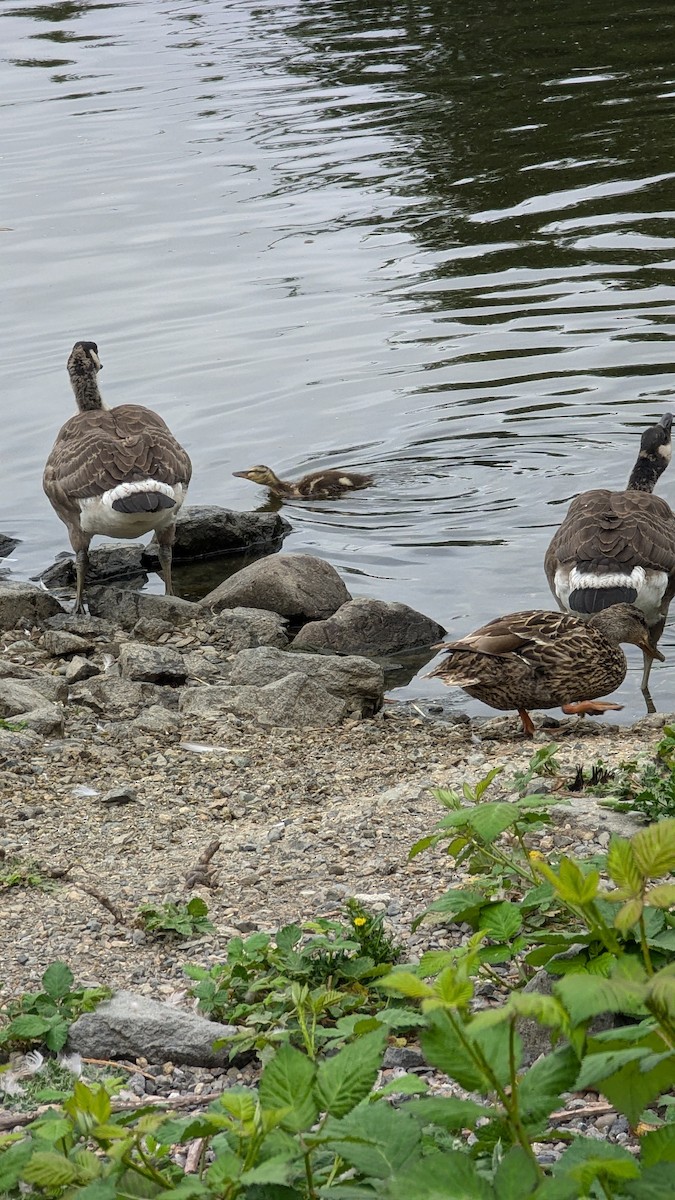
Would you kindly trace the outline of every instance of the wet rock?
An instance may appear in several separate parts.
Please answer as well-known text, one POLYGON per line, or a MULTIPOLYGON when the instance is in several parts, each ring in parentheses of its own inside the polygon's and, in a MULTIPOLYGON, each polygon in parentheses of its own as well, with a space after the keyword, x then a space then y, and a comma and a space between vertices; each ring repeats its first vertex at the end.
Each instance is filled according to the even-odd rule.
POLYGON ((42 736, 61 736, 64 728, 64 716, 62 707, 47 700, 41 691, 22 681, 6 679, 0 681, 0 718, 8 720, 12 723, 32 730, 42 736))
POLYGON ((237 1031, 236 1027, 209 1021, 203 1017, 127 991, 118 991, 111 999, 100 1004, 94 1012, 84 1014, 69 1028, 68 1049, 86 1057, 112 1059, 134 1059, 142 1057, 152 1062, 216 1066, 228 1062, 228 1048, 214 1051, 213 1042, 217 1039, 231 1039, 237 1031))
POLYGON ((288 644, 289 638, 286 632, 287 620, 274 612, 258 609, 239 607, 232 609, 224 609, 213 616, 210 628, 219 645, 231 652, 237 652, 243 649, 264 645, 282 648, 288 644))
MULTIPOLYGON (((289 522, 277 513, 236 512, 216 506, 198 506, 186 505, 180 511, 176 525, 176 538, 173 550, 173 558, 176 563, 189 562, 217 557, 223 555, 255 552, 265 554, 275 551, 292 528, 289 522)), ((155 539, 147 547, 143 547, 143 564, 149 569, 158 571, 159 561, 155 539)))
POLYGON ((221 609, 242 607, 264 609, 294 620, 319 620, 330 616, 351 597, 336 570, 326 561, 306 554, 282 555, 260 560, 246 567, 224 582, 202 599, 201 605, 218 613, 221 609))
POLYGON ((200 614, 199 606, 175 596, 159 595, 106 587, 87 590, 87 600, 91 613, 127 630, 131 630, 140 619, 160 620, 169 622, 173 627, 182 626, 200 614))
POLYGON ((49 629, 45 633, 42 640, 45 649, 54 657, 66 657, 70 655, 85 653, 91 649, 91 641, 76 634, 65 631, 49 629))
POLYGON ((431 645, 442 637, 445 631, 440 624, 404 604, 373 599, 363 598, 347 601, 327 620, 310 622, 301 629, 293 643, 296 647, 352 654, 382 656, 431 645))
POLYGON ((256 684, 262 686, 280 679, 292 672, 305 674, 320 684, 328 693, 346 700, 348 711, 363 716, 370 716, 382 706, 384 691, 384 675, 381 667, 366 658, 355 656, 316 655, 279 650, 271 646, 240 651, 231 665, 229 681, 232 685, 256 684))
POLYGON ((63 611, 58 601, 42 588, 30 583, 0 580, 0 629, 8 630, 21 625, 31 626, 38 624, 63 611))
POLYGON ((345 701, 331 694, 318 682, 301 673, 291 673, 262 687, 251 686, 211 685, 187 689, 180 696, 181 715, 209 720, 229 713, 243 717, 253 717, 260 722, 291 727, 319 727, 335 725, 347 715, 349 710, 345 701))
POLYGON ((152 646, 130 642, 120 644, 119 661, 122 678, 143 682, 172 686, 179 686, 185 683, 188 674, 183 657, 179 652, 168 646, 152 646))
POLYGON ((20 542, 20 540, 0 533, 0 558, 8 557, 20 542))
POLYGON ((88 659, 79 655, 75 655, 66 665, 63 677, 67 685, 71 686, 81 681, 92 677, 100 673, 98 668, 88 659))
MULTIPOLYGON (((143 586, 147 581, 148 576, 142 563, 143 545, 137 542, 107 543, 89 551, 89 565, 87 573, 87 598, 89 586, 103 585, 118 580, 132 581, 139 586, 143 586)), ((74 588, 76 584, 75 559, 69 555, 62 555, 39 576, 45 586, 51 588, 74 588)))

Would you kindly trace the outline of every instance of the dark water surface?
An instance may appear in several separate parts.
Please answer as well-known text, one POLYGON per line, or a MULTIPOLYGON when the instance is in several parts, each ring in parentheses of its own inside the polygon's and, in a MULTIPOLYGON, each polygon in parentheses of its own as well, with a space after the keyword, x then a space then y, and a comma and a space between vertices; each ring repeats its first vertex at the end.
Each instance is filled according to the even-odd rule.
MULTIPOLYGON (((553 605, 541 566, 545 548, 571 497, 590 486, 625 484, 643 426, 675 406, 673 364, 675 322, 675 5, 549 0, 415 3, 308 0, 127 3, 0 3, 1 211, 0 329, 3 349, 3 489, 0 529, 24 539, 10 563, 16 578, 36 573, 67 545, 66 533, 42 495, 39 477, 56 431, 73 409, 64 361, 76 337, 97 339, 105 369, 100 381, 108 403, 139 402, 158 408, 193 457, 191 500, 245 509, 264 502, 264 494, 231 471, 266 461, 282 475, 344 464, 374 470, 379 486, 336 502, 284 506, 295 529, 284 548, 320 554, 337 566, 354 594, 402 600, 436 617, 456 636, 502 612, 553 605)), ((662 642, 669 661, 651 676, 657 708, 675 710, 675 637, 671 625, 662 642)), ((637 652, 628 651, 632 669, 621 693, 624 720, 642 713, 637 652)), ((401 695, 446 693, 418 678, 401 695)), ((661 482, 660 493, 675 503, 675 470, 661 482)))

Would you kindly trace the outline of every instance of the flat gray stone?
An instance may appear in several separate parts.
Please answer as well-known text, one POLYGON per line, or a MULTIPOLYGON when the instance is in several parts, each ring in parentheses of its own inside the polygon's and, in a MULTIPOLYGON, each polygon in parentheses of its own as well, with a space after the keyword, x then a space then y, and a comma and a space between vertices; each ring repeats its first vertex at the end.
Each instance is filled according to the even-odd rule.
POLYGON ((108 1000, 99 1005, 95 1011, 83 1014, 69 1029, 68 1049, 85 1057, 110 1059, 143 1057, 152 1062, 170 1062, 207 1067, 228 1063, 228 1047, 214 1052, 213 1043, 216 1039, 231 1039, 237 1031, 236 1027, 212 1022, 201 1016, 127 991, 118 991, 108 1000))
MULTIPOLYGON (((278 549, 284 538, 292 529, 291 524, 277 513, 267 512, 258 513, 233 511, 217 506, 184 505, 179 513, 176 524, 176 538, 173 549, 173 560, 177 563, 189 562, 227 555, 253 553, 270 553, 278 549)), ((149 569, 158 570, 159 561, 155 539, 143 549, 143 564, 149 569)))
POLYGON ((351 598, 337 571, 325 560, 306 554, 280 555, 260 560, 244 568, 228 579, 202 599, 201 605, 217 613, 224 608, 234 609, 240 607, 264 609, 296 621, 316 620, 328 617, 351 598))
POLYGON ((108 718, 136 717, 141 709, 149 705, 166 703, 167 694, 174 696, 168 689, 164 689, 149 683, 141 683, 112 676, 98 675, 73 686, 70 693, 70 704, 83 705, 108 718))
POLYGON ((131 642, 120 644, 119 655, 119 664, 122 677, 130 680, 153 683, 162 686, 179 686, 185 683, 188 673, 182 654, 172 647, 148 645, 131 642))
POLYGON ((61 736, 64 728, 64 716, 62 706, 47 700, 42 691, 23 681, 4 679, 0 681, 0 717, 12 723, 32 730, 42 736, 61 736))
POLYGON ((348 711, 369 717, 381 707, 384 694, 384 674, 382 668, 367 658, 356 656, 319 655, 280 650, 272 647, 259 647, 241 651, 232 662, 229 678, 230 685, 265 685, 278 680, 290 673, 302 673, 315 680, 329 693, 346 700, 348 711))
POLYGON ((124 629, 131 630, 140 619, 155 619, 170 622, 173 627, 180 627, 201 614, 199 606, 175 596, 170 596, 105 587, 87 590, 87 601, 91 613, 124 629))
MULTIPOLYGON (((89 561, 85 594, 85 601, 88 597, 89 586, 98 586, 108 584, 117 580, 132 581, 139 586, 143 586, 147 581, 148 576, 142 563, 143 545, 134 541, 130 542, 112 543, 108 542, 89 551, 89 561)), ((56 562, 42 572, 40 579, 48 588, 74 588, 76 584, 76 572, 74 555, 60 555, 56 562)))
POLYGON ((91 639, 106 640, 112 638, 115 632, 115 626, 111 622, 86 613, 76 613, 62 611, 45 621, 45 626, 51 630, 57 630, 75 634, 87 641, 91 639))
POLYGON ((331 617, 319 622, 309 622, 300 630, 293 642, 294 647, 342 653, 381 657, 432 645, 444 635, 445 629, 437 622, 402 603, 360 598, 346 602, 331 617))
POLYGON ((28 628, 40 624, 56 614, 63 612, 62 606, 50 593, 32 583, 0 580, 0 630, 8 630, 25 623, 28 628))
POLYGON ((81 681, 100 674, 99 668, 88 659, 82 656, 74 655, 66 664, 63 677, 67 685, 71 686, 81 681))
POLYGON ((286 619, 278 614, 267 610, 238 607, 233 609, 223 609, 213 616, 210 627, 212 634, 212 640, 222 648, 232 652, 237 652, 242 649, 265 645, 281 648, 289 644, 289 637, 286 631, 287 623, 286 619))
POLYGON ((65 631, 49 629, 44 634, 42 640, 45 650, 54 657, 66 657, 71 655, 85 653, 91 649, 91 640, 84 638, 77 634, 65 631))
POLYGON ((261 723, 296 728, 334 726, 347 715, 349 710, 346 701, 330 694, 320 683, 301 673, 291 673, 262 687, 249 686, 211 685, 186 689, 180 695, 180 711, 182 716, 210 720, 230 713, 239 716, 253 717, 261 723))

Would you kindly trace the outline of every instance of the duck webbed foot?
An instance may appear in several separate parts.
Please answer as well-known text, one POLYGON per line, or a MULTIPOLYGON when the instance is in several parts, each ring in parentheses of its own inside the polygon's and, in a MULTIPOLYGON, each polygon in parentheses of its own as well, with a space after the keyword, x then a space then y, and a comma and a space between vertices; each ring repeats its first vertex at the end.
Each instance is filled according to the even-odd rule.
POLYGON ((525 709, 519 707, 518 712, 522 725, 525 737, 532 738, 535 732, 535 727, 529 714, 525 709))
POLYGON ((623 705, 607 701, 593 700, 586 701, 572 702, 561 706, 563 712, 569 715, 578 715, 582 716, 591 715, 600 715, 608 711, 622 711, 623 705))

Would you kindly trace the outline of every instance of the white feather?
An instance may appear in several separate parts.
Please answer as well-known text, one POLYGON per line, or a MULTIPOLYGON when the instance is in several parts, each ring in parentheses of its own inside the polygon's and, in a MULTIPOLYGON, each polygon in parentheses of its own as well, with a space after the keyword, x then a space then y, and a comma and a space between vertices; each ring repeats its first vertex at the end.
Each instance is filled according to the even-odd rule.
POLYGON ((122 483, 96 497, 87 497, 79 501, 81 513, 80 522, 83 531, 92 535, 100 535, 118 538, 135 538, 151 531, 161 530, 172 524, 183 502, 186 489, 180 484, 172 486, 150 479, 130 483, 122 483), (115 501, 139 492, 157 492, 171 497, 175 502, 173 507, 160 509, 155 512, 119 512, 112 507, 115 501))
POLYGON ((612 588, 624 588, 634 590, 637 594, 634 603, 645 615, 651 624, 658 619, 661 602, 668 583, 668 575, 664 572, 637 566, 630 571, 582 572, 575 566, 570 569, 561 566, 556 570, 554 582, 556 595, 566 610, 570 611, 570 592, 586 589, 600 590, 612 588))

